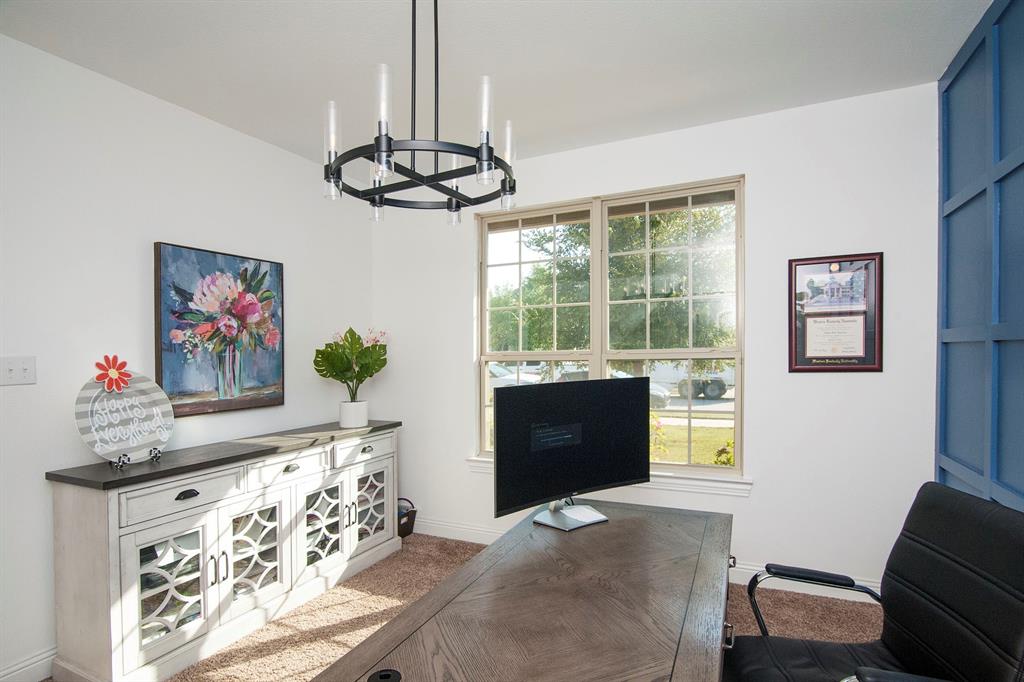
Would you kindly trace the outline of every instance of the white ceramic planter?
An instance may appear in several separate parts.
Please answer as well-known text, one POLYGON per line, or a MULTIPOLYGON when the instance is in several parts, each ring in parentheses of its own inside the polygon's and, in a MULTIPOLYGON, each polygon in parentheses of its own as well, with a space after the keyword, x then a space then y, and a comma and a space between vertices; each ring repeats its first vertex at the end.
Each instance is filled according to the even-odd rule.
POLYGON ((342 428, 357 428, 367 426, 368 422, 368 401, 342 401, 340 404, 340 414, 339 423, 342 428))

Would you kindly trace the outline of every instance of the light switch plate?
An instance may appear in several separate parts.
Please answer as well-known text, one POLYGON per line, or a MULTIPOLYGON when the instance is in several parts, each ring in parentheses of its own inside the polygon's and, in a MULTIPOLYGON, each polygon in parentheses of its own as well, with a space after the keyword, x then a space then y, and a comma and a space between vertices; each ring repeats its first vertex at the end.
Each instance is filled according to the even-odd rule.
POLYGON ((13 385, 24 385, 36 383, 36 358, 33 356, 3 357, 0 363, 0 386, 13 385))

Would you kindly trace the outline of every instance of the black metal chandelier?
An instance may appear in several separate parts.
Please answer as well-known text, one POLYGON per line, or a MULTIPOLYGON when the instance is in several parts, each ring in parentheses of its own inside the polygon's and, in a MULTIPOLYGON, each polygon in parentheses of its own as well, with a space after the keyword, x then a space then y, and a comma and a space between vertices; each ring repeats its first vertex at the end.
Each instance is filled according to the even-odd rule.
POLYGON ((511 122, 507 121, 505 127, 504 158, 497 156, 493 147, 492 92, 489 76, 482 76, 480 86, 479 144, 475 146, 439 140, 438 0, 433 0, 434 20, 434 136, 432 140, 416 139, 416 0, 412 0, 411 69, 411 127, 409 139, 394 139, 391 135, 390 71, 388 65, 379 65, 377 77, 378 97, 377 133, 372 142, 338 153, 339 131, 335 101, 327 103, 324 139, 324 197, 337 200, 343 193, 365 201, 371 206, 371 220, 380 222, 384 205, 401 208, 446 210, 449 225, 461 222, 461 207, 484 204, 500 198, 502 209, 513 209, 516 186, 513 169, 514 153, 511 122), (343 167, 358 159, 365 159, 373 164, 373 186, 363 189, 354 187, 343 180, 343 167), (504 173, 498 188, 477 196, 471 196, 460 191, 458 179, 475 174, 478 184, 487 188, 494 184, 496 169, 504 173), (391 195, 422 187, 429 188, 442 196, 437 200, 416 200, 399 198, 391 195), (416 170, 417 153, 433 154, 433 172, 425 175, 416 170), (451 157, 450 170, 439 170, 439 157, 442 153, 451 157), (409 152, 409 166, 397 163, 395 153, 409 152), (460 166, 466 159, 472 159, 473 163, 460 166), (401 179, 390 181, 397 174, 401 179))

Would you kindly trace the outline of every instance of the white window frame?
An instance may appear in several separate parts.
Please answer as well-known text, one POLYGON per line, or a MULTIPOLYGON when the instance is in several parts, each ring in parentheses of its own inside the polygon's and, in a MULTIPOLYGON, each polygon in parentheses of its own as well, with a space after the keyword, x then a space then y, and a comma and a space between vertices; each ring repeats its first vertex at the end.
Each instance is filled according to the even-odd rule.
MULTIPOLYGON (((487 450, 486 408, 487 362, 563 361, 588 363, 590 378, 603 378, 609 360, 735 359, 734 448, 734 466, 726 466, 651 461, 652 472, 674 481, 693 473, 702 477, 729 479, 741 478, 743 470, 743 446, 744 304, 744 176, 726 178, 595 197, 585 200, 553 203, 510 212, 477 213, 478 237, 478 391, 478 457, 470 458, 472 469, 490 471, 493 451, 487 450), (609 304, 608 279, 608 207, 726 190, 735 191, 736 221, 735 245, 736 265, 736 347, 728 349, 666 350, 659 349, 611 350, 606 315, 609 304), (488 350, 487 307, 487 237, 493 224, 564 212, 590 210, 591 242, 590 301, 591 349, 584 351, 536 351, 492 352, 488 350)), ((668 485, 652 486, 686 491, 686 485, 673 482, 668 485)))

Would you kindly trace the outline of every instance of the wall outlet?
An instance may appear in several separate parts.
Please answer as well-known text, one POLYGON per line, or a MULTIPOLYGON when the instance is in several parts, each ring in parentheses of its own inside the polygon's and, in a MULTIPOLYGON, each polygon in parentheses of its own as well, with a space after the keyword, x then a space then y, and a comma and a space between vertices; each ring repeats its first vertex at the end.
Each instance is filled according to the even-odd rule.
POLYGON ((36 358, 33 356, 23 356, 21 357, 3 357, 0 361, 0 386, 13 385, 36 384, 36 358))

